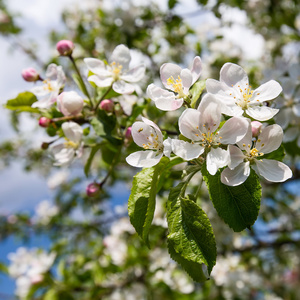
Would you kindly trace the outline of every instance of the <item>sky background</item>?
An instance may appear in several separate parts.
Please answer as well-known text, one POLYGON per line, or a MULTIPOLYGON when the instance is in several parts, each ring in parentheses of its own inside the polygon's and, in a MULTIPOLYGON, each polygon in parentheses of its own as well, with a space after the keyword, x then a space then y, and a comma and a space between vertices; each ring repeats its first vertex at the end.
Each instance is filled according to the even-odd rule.
MULTIPOLYGON (((43 62, 49 57, 57 51, 49 46, 48 35, 51 30, 66 31, 61 18, 61 12, 70 5, 75 6, 88 5, 95 1, 85 0, 62 0, 58 1, 48 0, 8 0, 7 3, 10 11, 21 15, 16 18, 17 23, 23 30, 21 38, 24 42, 33 41, 38 45, 38 56, 43 62)), ((0 169, 0 215, 9 215, 18 211, 25 211, 32 212, 34 207, 41 201, 45 199, 51 199, 53 192, 48 187, 46 180, 37 173, 24 173, 21 163, 15 162, 7 169, 0 169)), ((11 40, 0 36, 0 129, 0 141, 15 139, 16 135, 10 125, 8 112, 4 110, 2 106, 8 99, 15 98, 18 93, 32 88, 32 84, 25 82, 21 76, 22 69, 29 67, 36 67, 25 53, 11 46, 11 40)), ((246 15, 236 10, 226 11, 227 18, 236 21, 237 25, 230 29, 224 28, 224 35, 234 43, 243 48, 246 58, 258 59, 263 54, 263 39, 246 28, 246 15), (250 40, 252 45, 250 52, 248 46, 250 40)), ((31 132, 38 127, 36 122, 23 115, 21 119, 21 128, 22 136, 31 140, 38 147, 45 136, 40 128, 33 140, 31 132)), ((14 238, 10 238, 0 245, 0 260, 7 261, 6 257, 9 252, 13 252, 22 244, 14 238)), ((188 18, 192 28, 204 26, 208 22, 215 22, 211 14, 207 14, 200 19, 196 16, 188 18)), ((1 293, 12 295, 14 288, 13 281, 2 276, 0 280, 0 300, 1 300, 1 293)), ((194 0, 185 0, 183 5, 178 6, 176 10, 183 14, 189 13, 199 8, 194 0)), ((49 243, 45 237, 33 237, 28 246, 41 246, 46 247, 49 243)), ((123 4, 127 1, 105 1, 108 6, 118 3, 123 4)), ((119 203, 126 201, 128 190, 119 199, 119 203)), ((168 1, 158 1, 164 10, 168 1)), ((133 3, 144 3, 143 1, 137 0, 133 3)))

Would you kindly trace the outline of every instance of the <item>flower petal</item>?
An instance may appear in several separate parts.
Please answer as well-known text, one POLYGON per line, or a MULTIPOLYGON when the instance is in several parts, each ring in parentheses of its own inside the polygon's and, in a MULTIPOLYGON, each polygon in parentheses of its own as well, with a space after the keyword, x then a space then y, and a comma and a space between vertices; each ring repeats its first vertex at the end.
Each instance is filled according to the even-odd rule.
POLYGON ((173 147, 173 141, 172 139, 168 137, 167 139, 163 141, 164 151, 163 149, 163 154, 168 157, 170 157, 173 147))
POLYGON ((286 142, 290 142, 296 139, 297 135, 299 134, 299 130, 298 127, 291 127, 287 129, 284 134, 283 141, 286 142))
POLYGON ((182 134, 193 141, 198 141, 202 139, 202 136, 199 135, 200 132, 198 128, 199 128, 200 124, 200 119, 201 113, 197 110, 189 108, 188 107, 181 115, 178 122, 179 126, 179 129, 181 133, 182 134))
POLYGON ((277 97, 282 91, 282 87, 281 86, 278 82, 274 80, 271 80, 263 84, 255 90, 254 91, 251 99, 251 103, 253 101, 259 101, 261 102, 273 99, 277 97))
POLYGON ((235 168, 236 169, 231 170, 228 168, 222 171, 221 176, 221 182, 226 185, 231 186, 237 186, 241 184, 246 181, 246 180, 250 174, 250 163, 248 162, 244 163, 242 163, 235 168))
POLYGON ((138 146, 143 147, 148 144, 149 148, 149 149, 153 149, 152 140, 156 138, 157 135, 157 141, 158 143, 162 143, 162 136, 161 132, 158 127, 154 123, 149 120, 147 121, 151 122, 149 125, 145 122, 139 122, 141 121, 135 122, 132 126, 132 136, 134 141, 138 146), (155 126, 151 124, 152 122, 155 126))
POLYGON ((222 137, 222 140, 219 141, 223 144, 234 144, 241 140, 246 134, 248 130, 249 125, 249 121, 245 118, 241 117, 233 117, 226 121, 222 127, 219 132, 219 137, 222 137))
POLYGON ((131 154, 127 157, 126 158, 127 163, 135 167, 143 167, 141 168, 147 167, 145 168, 151 167, 159 163, 160 160, 163 155, 163 153, 161 152, 156 152, 151 150, 147 150, 145 151, 138 151, 131 154))
POLYGON ((98 87, 107 87, 111 85, 113 81, 113 78, 111 77, 100 77, 97 75, 92 75, 88 77, 88 81, 95 83, 98 87))
POLYGON ((181 107, 183 103, 183 99, 176 99, 174 93, 168 91, 154 85, 155 84, 150 84, 148 87, 146 92, 148 97, 155 102, 156 107, 162 110, 167 111, 172 111, 177 109, 181 107))
POLYGON ((281 162, 274 160, 266 159, 262 159, 264 160, 255 160, 256 165, 259 173, 262 176, 267 180, 273 182, 283 182, 292 177, 292 172, 290 168, 288 166, 281 162))
POLYGON ((72 141, 76 143, 78 143, 81 141, 83 133, 83 130, 81 126, 74 122, 70 121, 62 124, 62 129, 66 137, 67 138, 72 141))
POLYGON ((182 68, 175 64, 171 63, 166 63, 162 65, 160 69, 160 77, 163 84, 167 89, 171 89, 172 85, 171 87, 167 82, 167 80, 171 77, 172 77, 176 80, 180 75, 182 68))
POLYGON ((228 149, 230 156, 230 161, 228 165, 228 166, 231 170, 235 168, 240 164, 242 163, 245 157, 244 153, 237 147, 229 144, 228 149))
POLYGON ((107 70, 106 71, 106 67, 104 63, 104 62, 98 59, 92 58, 85 58, 84 61, 88 68, 91 72, 97 75, 104 76, 110 76, 111 73, 107 70))
POLYGON ((246 111, 247 114, 254 119, 260 121, 265 121, 270 119, 274 117, 279 111, 279 109, 276 109, 265 106, 261 106, 255 105, 257 106, 249 106, 246 111))
POLYGON ((75 151, 73 148, 65 148, 63 144, 59 144, 51 147, 50 150, 53 156, 55 161, 54 164, 56 166, 66 166, 70 164, 73 160, 74 159, 75 151))
POLYGON ((277 115, 274 118, 277 124, 278 123, 283 129, 287 128, 289 123, 292 119, 293 112, 291 107, 283 107, 285 108, 281 108, 277 115))
POLYGON ((128 70, 130 61, 131 59, 130 51, 129 50, 125 45, 121 44, 122 45, 119 45, 114 49, 110 58, 110 63, 115 62, 118 64, 122 65, 123 69, 124 70, 128 70))
POLYGON ((172 139, 173 152, 178 156, 184 159, 184 160, 188 160, 188 161, 198 157, 204 152, 204 148, 197 144, 193 144, 182 140, 178 140, 174 139, 173 141, 172 139))
POLYGON ((247 119, 249 124, 248 129, 246 134, 240 141, 236 143, 239 147, 240 149, 245 150, 248 152, 251 147, 252 143, 252 130, 251 123, 249 119, 247 119))
POLYGON ((225 83, 227 86, 232 87, 237 85, 241 85, 240 86, 243 91, 244 89, 248 83, 248 77, 246 73, 243 68, 235 64, 231 63, 225 63, 221 69, 220 72, 220 81, 225 83))
POLYGON ((141 80, 144 77, 145 73, 145 67, 144 65, 140 65, 136 67, 131 69, 127 72, 119 77, 121 78, 121 79, 128 82, 137 82, 141 80))
POLYGON ((255 148, 260 152, 263 152, 264 154, 272 152, 276 150, 281 145, 283 137, 283 131, 281 127, 277 124, 274 124, 263 128, 261 133, 258 137, 255 148))
POLYGON ((181 74, 180 72, 180 77, 182 80, 182 85, 184 89, 184 93, 188 93, 188 91, 192 84, 193 78, 190 70, 188 69, 182 69, 181 74))
POLYGON ((133 93, 135 89, 133 85, 125 82, 126 81, 120 80, 113 83, 112 87, 114 91, 120 94, 129 94, 133 93))
POLYGON ((210 152, 208 154, 206 163, 208 172, 212 175, 215 175, 219 168, 221 168, 225 166, 229 163, 230 159, 229 156, 229 152, 225 150, 220 148, 215 148, 217 149, 212 148, 210 152))
POLYGON ((199 79, 202 69, 202 65, 201 58, 198 56, 196 56, 193 61, 193 63, 191 71, 193 80, 192 79, 192 84, 193 84, 199 79))

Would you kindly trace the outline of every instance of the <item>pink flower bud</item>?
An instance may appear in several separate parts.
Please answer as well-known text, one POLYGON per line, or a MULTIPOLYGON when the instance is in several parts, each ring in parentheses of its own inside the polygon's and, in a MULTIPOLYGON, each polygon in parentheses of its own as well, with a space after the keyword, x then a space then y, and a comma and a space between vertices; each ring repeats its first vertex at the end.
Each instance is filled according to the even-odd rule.
POLYGON ((87 196, 92 197, 97 196, 99 194, 100 190, 100 185, 94 182, 94 183, 89 184, 86 189, 86 192, 87 196))
POLYGON ((132 136, 131 131, 132 131, 132 127, 128 127, 125 134, 125 138, 128 140, 132 140, 132 136))
POLYGON ((78 114, 82 111, 84 102, 82 97, 74 91, 69 91, 71 92, 64 92, 60 94, 57 98, 57 104, 59 111, 63 113, 65 117, 66 116, 76 115, 78 114))
POLYGON ((24 80, 30 82, 34 82, 38 80, 39 80, 39 73, 33 68, 26 68, 28 69, 23 69, 21 73, 22 76, 24 80))
POLYGON ((100 109, 101 109, 107 112, 113 112, 114 108, 114 102, 110 99, 107 99, 103 100, 100 104, 100 109))
POLYGON ((66 40, 62 40, 57 43, 56 48, 60 55, 64 56, 68 56, 72 54, 73 50, 75 47, 72 41, 66 40))
POLYGON ((260 133, 261 131, 262 123, 261 123, 257 121, 252 121, 251 123, 252 131, 252 135, 253 137, 257 137, 260 133))
POLYGON ((51 122, 51 119, 45 117, 41 117, 39 120, 39 126, 47 128, 45 127, 48 127, 51 122))

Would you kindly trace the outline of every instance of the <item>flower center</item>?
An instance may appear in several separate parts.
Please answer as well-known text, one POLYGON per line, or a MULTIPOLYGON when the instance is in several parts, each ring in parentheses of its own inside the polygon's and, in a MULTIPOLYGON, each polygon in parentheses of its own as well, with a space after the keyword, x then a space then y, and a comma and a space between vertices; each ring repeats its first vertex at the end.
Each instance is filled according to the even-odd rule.
MULTIPOLYGON (((252 161, 260 156, 262 156, 265 154, 262 152, 258 152, 260 151, 256 148, 255 147, 251 149, 251 145, 249 143, 248 145, 244 144, 243 143, 243 148, 245 149, 247 153, 246 156, 246 160, 251 161, 252 161)), ((259 139, 258 141, 260 141, 259 139)))
POLYGON ((70 148, 77 149, 78 147, 78 143, 76 143, 66 138, 65 137, 66 142, 64 142, 64 144, 66 148, 70 148))
POLYGON ((115 81, 117 81, 118 80, 123 67, 121 64, 114 62, 111 63, 112 70, 112 74, 115 81))
MULTIPOLYGON (((155 133, 156 134, 152 133, 147 137, 148 143, 146 144, 142 144, 143 148, 146 150, 150 149, 154 149, 160 151, 160 152, 163 151, 163 146, 161 142, 159 140, 159 136, 155 133)), ((144 131, 143 130, 143 128, 140 128, 138 132, 144 131)))
POLYGON ((184 97, 186 95, 183 93, 183 89, 182 80, 178 74, 178 78, 176 79, 172 76, 167 79, 167 84, 172 87, 172 90, 176 93, 177 93, 180 98, 184 97))
MULTIPOLYGON (((204 123, 203 126, 204 127, 202 131, 200 131, 199 126, 196 127, 196 131, 195 136, 196 134, 197 140, 201 135, 202 137, 200 144, 204 147, 208 147, 209 148, 212 146, 218 146, 221 144, 220 141, 222 138, 223 137, 219 136, 219 132, 213 133, 215 132, 212 132, 210 127, 206 128, 207 127, 204 123)), ((215 124, 214 125, 215 127, 215 124)))
POLYGON ((51 92, 55 90, 52 84, 50 83, 52 82, 47 79, 46 78, 43 82, 44 84, 43 89, 48 91, 51 92))

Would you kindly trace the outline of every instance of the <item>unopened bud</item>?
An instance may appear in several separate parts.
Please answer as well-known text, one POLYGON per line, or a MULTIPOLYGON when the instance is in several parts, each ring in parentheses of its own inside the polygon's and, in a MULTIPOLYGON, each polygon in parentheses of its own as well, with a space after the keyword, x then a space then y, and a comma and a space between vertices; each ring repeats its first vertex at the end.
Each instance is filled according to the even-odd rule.
POLYGON ((61 40, 56 44, 56 48, 60 55, 64 56, 68 56, 72 54, 73 50, 75 47, 72 41, 68 40, 61 40))
POLYGON ((252 131, 252 135, 253 137, 257 137, 260 133, 261 131, 262 123, 261 123, 257 121, 252 121, 251 124, 252 131))
POLYGON ((49 143, 45 142, 43 142, 41 146, 42 151, 43 150, 47 150, 49 147, 49 143))
POLYGON ((114 102, 110 99, 107 99, 103 100, 100 104, 100 109, 101 109, 107 112, 113 112, 114 108, 114 102))
POLYGON ((33 68, 26 68, 28 69, 23 69, 21 73, 22 76, 24 80, 30 82, 34 82, 38 80, 39 80, 40 76, 39 78, 39 73, 33 68))
POLYGON ((46 128, 48 127, 51 122, 51 119, 45 117, 41 117, 39 120, 39 126, 46 128))
POLYGON ((132 129, 132 127, 128 127, 125 134, 125 137, 127 140, 131 140, 132 138, 132 133, 131 135, 132 129))
POLYGON ((83 98, 78 94, 74 91, 69 91, 71 92, 64 92, 59 95, 57 99, 57 104, 59 111, 63 113, 64 116, 76 115, 78 114, 82 111, 84 103, 83 98))
POLYGON ((100 190, 100 185, 96 183, 92 183, 87 186, 86 191, 87 196, 92 197, 97 196, 99 194, 100 190))

